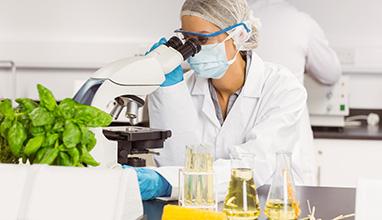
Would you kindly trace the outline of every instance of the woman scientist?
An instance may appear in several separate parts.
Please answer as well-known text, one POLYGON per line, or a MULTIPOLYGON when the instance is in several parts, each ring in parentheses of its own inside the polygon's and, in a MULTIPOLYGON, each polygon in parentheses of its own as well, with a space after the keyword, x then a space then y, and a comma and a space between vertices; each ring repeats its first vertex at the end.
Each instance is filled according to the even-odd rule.
POLYGON ((166 80, 161 87, 148 97, 148 107, 151 127, 155 127, 172 130, 173 136, 166 141, 163 151, 155 159, 160 168, 154 169, 138 168, 137 172, 142 196, 144 200, 162 196, 174 196, 177 191, 178 167, 184 165, 186 145, 198 143, 208 144, 215 147, 215 171, 218 175, 217 180, 219 197, 224 196, 229 180, 230 154, 252 153, 256 155, 255 174, 258 184, 263 184, 271 177, 275 161, 275 152, 280 151, 293 152, 292 160, 294 166, 304 183, 312 184, 313 169, 309 170, 311 154, 302 156, 303 148, 308 148, 313 153, 312 147, 299 142, 304 133, 299 134, 299 127, 303 123, 300 119, 306 104, 307 94, 300 82, 284 67, 264 62, 252 51, 256 46, 256 22, 251 15, 246 0, 186 0, 181 10, 181 18, 182 28, 178 30, 187 38, 197 38, 202 45, 201 52, 187 60, 192 70, 184 75, 180 67, 166 75, 166 80))

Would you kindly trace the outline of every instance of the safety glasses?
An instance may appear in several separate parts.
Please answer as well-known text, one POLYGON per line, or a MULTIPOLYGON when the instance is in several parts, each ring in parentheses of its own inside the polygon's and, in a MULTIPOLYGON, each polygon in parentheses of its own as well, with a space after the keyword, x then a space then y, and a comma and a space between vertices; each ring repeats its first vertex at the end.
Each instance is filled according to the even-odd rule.
POLYGON ((185 40, 187 40, 191 38, 194 38, 198 40, 202 45, 209 44, 210 39, 219 35, 223 34, 236 28, 240 26, 243 26, 246 30, 246 31, 250 32, 250 30, 245 23, 238 23, 236 24, 231 26, 223 29, 219 31, 211 33, 207 33, 191 32, 180 29, 175 30, 175 33, 181 33, 184 37, 185 40))

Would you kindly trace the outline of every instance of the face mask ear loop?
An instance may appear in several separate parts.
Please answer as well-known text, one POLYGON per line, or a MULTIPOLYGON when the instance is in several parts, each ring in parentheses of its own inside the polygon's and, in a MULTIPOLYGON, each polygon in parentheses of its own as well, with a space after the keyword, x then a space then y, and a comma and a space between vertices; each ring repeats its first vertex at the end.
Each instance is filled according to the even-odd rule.
MULTIPOLYGON (((227 62, 229 65, 233 64, 235 61, 237 57, 237 56, 242 48, 242 46, 240 46, 235 54, 235 55, 232 59, 227 62)), ((232 39, 234 42, 234 39, 233 39, 231 34, 229 34, 229 36, 222 42, 226 43, 224 42, 230 39, 232 39)), ((236 47, 236 44, 235 45, 236 47)))
POLYGON ((216 47, 220 44, 225 44, 225 42, 231 39, 233 39, 231 34, 228 33, 228 35, 222 42, 218 43, 216 43, 215 47, 216 47))
POLYGON ((214 48, 218 46, 220 44, 224 44, 225 46, 225 42, 233 37, 230 36, 232 35, 228 35, 222 42, 218 43, 215 44, 214 48))

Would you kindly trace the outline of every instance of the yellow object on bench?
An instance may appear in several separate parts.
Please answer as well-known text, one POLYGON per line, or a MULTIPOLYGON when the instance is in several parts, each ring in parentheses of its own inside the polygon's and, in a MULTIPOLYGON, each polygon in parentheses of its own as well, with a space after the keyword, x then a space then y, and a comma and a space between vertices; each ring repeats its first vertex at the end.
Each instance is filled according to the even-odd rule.
POLYGON ((226 214, 219 212, 210 211, 198 209, 186 208, 174 205, 166 205, 163 210, 162 220, 215 220, 227 220, 226 214))

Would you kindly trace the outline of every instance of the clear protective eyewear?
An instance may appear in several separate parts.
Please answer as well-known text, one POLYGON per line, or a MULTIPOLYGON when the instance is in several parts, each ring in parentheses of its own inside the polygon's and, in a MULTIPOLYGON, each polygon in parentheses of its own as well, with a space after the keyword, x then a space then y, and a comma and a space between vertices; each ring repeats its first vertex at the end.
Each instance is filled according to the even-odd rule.
POLYGON ((217 42, 209 42, 211 41, 210 39, 219 35, 223 34, 236 28, 240 26, 243 26, 246 30, 246 31, 250 32, 251 30, 245 23, 241 22, 223 29, 216 32, 211 33, 207 33, 191 32, 180 29, 175 30, 175 33, 180 33, 183 35, 184 39, 185 40, 189 40, 187 39, 193 38, 197 39, 200 43, 202 45, 215 43, 217 42))

